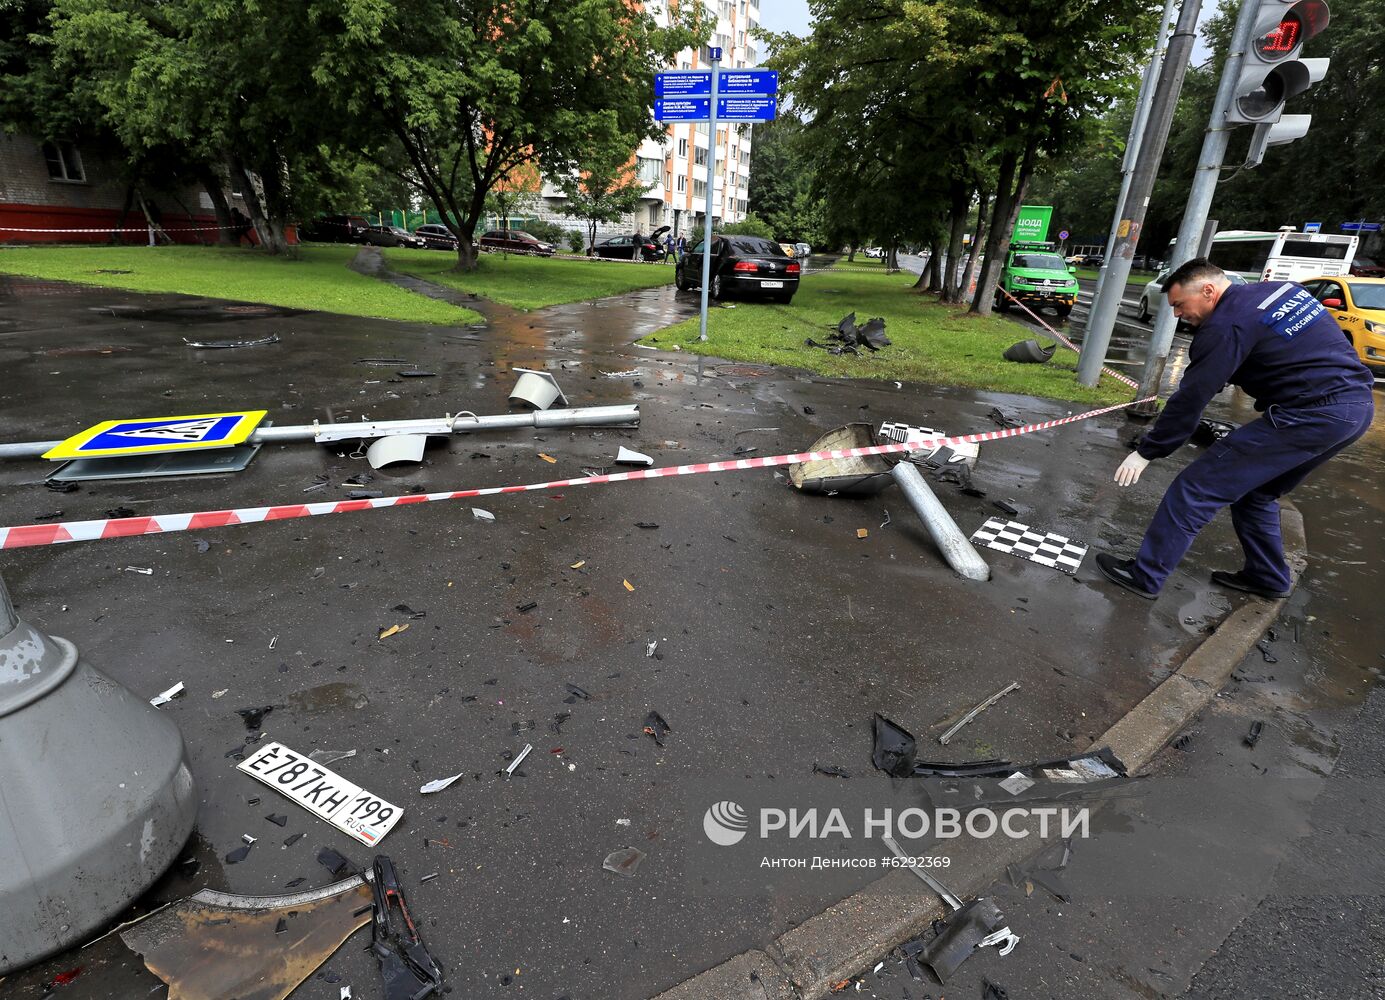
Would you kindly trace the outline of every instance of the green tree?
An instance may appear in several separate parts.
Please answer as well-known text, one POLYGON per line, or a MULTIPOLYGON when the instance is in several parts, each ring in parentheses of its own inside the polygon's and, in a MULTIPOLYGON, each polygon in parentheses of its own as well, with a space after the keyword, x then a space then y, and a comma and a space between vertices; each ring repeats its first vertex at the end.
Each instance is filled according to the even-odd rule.
POLYGON ((579 171, 560 179, 559 184, 566 198, 564 213, 585 221, 587 251, 591 253, 595 244, 597 227, 601 224, 615 222, 635 211, 648 185, 639 179, 631 163, 630 147, 620 141, 606 148, 592 151, 583 157, 579 171))
POLYGON ((510 0, 506 3, 411 0, 386 5, 370 0, 307 0, 306 7, 317 30, 330 32, 330 58, 320 59, 313 71, 339 116, 369 120, 402 148, 409 162, 408 178, 459 235, 458 268, 473 268, 472 237, 491 191, 520 165, 535 164, 549 177, 573 176, 593 153, 623 142, 628 156, 642 138, 663 134, 651 117, 654 72, 668 65, 678 50, 706 38, 705 14, 701 4, 676 7, 673 28, 660 28, 642 6, 619 0, 510 0))

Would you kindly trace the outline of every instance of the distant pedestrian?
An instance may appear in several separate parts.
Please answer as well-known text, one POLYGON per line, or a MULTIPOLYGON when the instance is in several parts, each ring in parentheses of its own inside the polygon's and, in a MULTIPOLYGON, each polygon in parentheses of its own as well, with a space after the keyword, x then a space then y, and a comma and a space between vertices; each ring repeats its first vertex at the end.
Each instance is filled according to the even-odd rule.
POLYGON ((680 235, 677 240, 677 258, 681 261, 682 257, 686 255, 687 249, 687 243, 685 235, 680 235))
POLYGON ((665 251, 663 262, 666 263, 670 260, 677 262, 676 244, 671 234, 666 236, 664 241, 665 251))

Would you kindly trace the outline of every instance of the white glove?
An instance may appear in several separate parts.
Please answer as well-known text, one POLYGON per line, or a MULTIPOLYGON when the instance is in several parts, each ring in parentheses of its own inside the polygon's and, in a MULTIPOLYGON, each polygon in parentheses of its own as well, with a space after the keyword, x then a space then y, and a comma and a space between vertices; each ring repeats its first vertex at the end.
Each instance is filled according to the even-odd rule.
POLYGON ((1150 460, 1143 457, 1137 452, 1132 452, 1117 469, 1114 480, 1122 486, 1129 486, 1135 484, 1144 470, 1149 464, 1150 460))

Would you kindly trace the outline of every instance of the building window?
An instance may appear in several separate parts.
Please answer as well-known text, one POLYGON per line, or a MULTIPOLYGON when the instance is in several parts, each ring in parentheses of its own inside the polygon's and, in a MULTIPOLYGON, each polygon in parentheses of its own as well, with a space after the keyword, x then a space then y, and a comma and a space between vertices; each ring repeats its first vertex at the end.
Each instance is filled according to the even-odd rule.
POLYGON ((659 225, 662 206, 657 204, 649 206, 649 224, 651 228, 655 228, 659 225))
POLYGON ((694 151, 694 165, 705 166, 707 163, 708 149, 701 147, 697 147, 694 151))
POLYGON ((677 155, 682 158, 687 158, 688 142, 686 138, 679 138, 677 145, 677 155))
POLYGON ((663 175, 663 164, 662 160, 643 157, 639 157, 637 163, 637 175, 639 180, 648 187, 662 182, 663 175))
POLYGON ((684 174, 678 174, 676 177, 675 190, 680 193, 686 191, 687 179, 684 174))
POLYGON ((79 153, 73 144, 63 141, 50 141, 44 143, 42 148, 46 161, 50 179, 75 182, 82 182, 86 181, 79 153))
POLYGON ((693 188, 693 193, 694 197, 705 197, 706 193, 706 186, 705 181, 694 179, 693 188))

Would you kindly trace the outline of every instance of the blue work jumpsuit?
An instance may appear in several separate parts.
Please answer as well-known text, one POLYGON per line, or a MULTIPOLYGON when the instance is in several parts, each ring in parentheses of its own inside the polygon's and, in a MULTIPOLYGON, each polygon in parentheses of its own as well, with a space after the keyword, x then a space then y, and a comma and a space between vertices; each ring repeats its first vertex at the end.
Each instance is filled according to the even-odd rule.
POLYGON ((1230 505, 1233 525, 1245 553, 1244 578, 1271 591, 1288 591, 1293 583, 1283 552, 1277 499, 1297 486, 1312 470, 1362 436, 1374 417, 1373 378, 1336 322, 1308 291, 1293 282, 1270 282, 1227 287, 1211 315, 1193 335, 1189 363, 1178 388, 1136 450, 1148 460, 1167 456, 1183 445, 1196 428, 1206 404, 1228 383, 1244 389, 1264 416, 1232 432, 1184 469, 1171 484, 1146 532, 1132 571, 1137 585, 1157 593, 1198 534, 1223 506, 1230 505))

